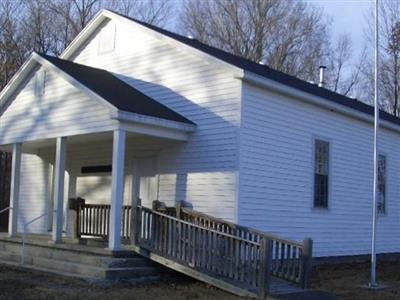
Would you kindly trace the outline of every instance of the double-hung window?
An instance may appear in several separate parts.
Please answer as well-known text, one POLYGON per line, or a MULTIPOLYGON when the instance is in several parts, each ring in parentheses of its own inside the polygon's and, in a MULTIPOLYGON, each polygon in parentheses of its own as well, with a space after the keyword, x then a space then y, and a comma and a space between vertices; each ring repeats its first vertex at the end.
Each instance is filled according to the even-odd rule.
POLYGON ((314 146, 314 203, 314 207, 328 208, 329 182, 329 142, 324 141, 316 139, 314 146))
POLYGON ((378 164, 378 192, 377 207, 378 213, 382 214, 386 213, 386 157, 383 155, 379 155, 378 164))

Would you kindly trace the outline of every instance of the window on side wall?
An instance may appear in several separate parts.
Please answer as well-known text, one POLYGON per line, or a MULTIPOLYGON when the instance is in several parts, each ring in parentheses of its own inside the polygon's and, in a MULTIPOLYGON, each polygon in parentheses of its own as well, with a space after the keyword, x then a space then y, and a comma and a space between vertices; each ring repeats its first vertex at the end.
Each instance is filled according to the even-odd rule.
POLYGON ((386 161, 386 157, 383 155, 379 155, 378 164, 378 192, 377 207, 378 213, 385 214, 386 212, 386 161))
POLYGON ((115 47, 116 32, 116 28, 115 24, 107 24, 106 26, 102 28, 99 35, 98 44, 98 54, 103 54, 108 53, 114 51, 115 47))
POLYGON ((314 207, 321 208, 328 208, 329 184, 329 142, 316 139, 314 146, 314 207))

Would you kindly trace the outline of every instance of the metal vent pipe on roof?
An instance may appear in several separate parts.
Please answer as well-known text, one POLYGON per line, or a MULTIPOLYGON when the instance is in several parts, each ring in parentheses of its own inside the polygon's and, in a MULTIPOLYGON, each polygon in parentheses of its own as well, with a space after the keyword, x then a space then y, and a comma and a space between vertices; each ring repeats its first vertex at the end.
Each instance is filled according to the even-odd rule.
POLYGON ((326 81, 325 83, 324 72, 327 67, 323 65, 322 64, 319 68, 320 71, 319 82, 318 86, 321 87, 325 87, 326 81))

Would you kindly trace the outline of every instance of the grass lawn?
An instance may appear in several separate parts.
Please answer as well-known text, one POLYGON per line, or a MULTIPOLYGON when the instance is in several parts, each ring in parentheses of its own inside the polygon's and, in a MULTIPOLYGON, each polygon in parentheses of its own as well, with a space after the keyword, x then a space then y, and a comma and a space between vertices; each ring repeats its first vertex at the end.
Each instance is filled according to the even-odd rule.
MULTIPOLYGON (((161 282, 144 284, 125 282, 109 284, 96 282, 90 283, 83 280, 32 271, 28 271, 17 268, 0 265, 0 299, 44 299, 71 300, 75 299, 96 300, 121 300, 128 299, 132 300, 165 299, 183 300, 196 299, 200 300, 213 299, 223 300, 232 299, 242 299, 206 285, 184 277, 180 277, 161 282)), ((370 291, 361 287, 368 282, 368 264, 348 264, 321 266, 314 270, 313 288, 333 292, 341 299, 355 300, 359 299, 366 300, 400 299, 400 262, 385 262, 379 264, 378 276, 380 281, 388 287, 379 291, 370 291)))

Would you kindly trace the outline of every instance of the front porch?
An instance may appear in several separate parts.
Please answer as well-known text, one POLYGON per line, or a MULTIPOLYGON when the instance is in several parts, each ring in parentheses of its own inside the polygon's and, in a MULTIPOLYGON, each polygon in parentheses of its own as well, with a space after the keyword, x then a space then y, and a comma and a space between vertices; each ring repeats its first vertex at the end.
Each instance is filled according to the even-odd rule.
POLYGON ((132 222, 131 207, 136 205, 135 199, 143 198, 143 205, 148 206, 158 197, 158 170, 159 158, 162 152, 173 147, 179 147, 182 140, 163 138, 119 129, 114 131, 41 140, 29 141, 0 147, 13 153, 10 199, 10 214, 8 236, 14 238, 24 233, 43 234, 54 244, 62 244, 70 239, 75 240, 79 237, 87 235, 107 240, 107 248, 112 251, 121 251, 123 243, 127 243, 130 237, 132 222), (79 197, 85 198, 86 202, 84 207, 73 207, 71 200, 79 197))
POLYGON ((0 116, 1 120, 0 151, 12 152, 12 162, 8 233, 11 238, 21 232, 44 233, 51 232, 51 241, 56 244, 62 243, 64 237, 72 234, 67 207, 67 199, 77 197, 78 179, 89 176, 87 170, 102 169, 104 177, 98 186, 86 186, 86 192, 107 187, 105 192, 98 192, 110 206, 108 237, 108 248, 113 251, 118 251, 121 247, 122 207, 125 201, 130 202, 136 198, 125 190, 135 190, 136 182, 132 180, 134 158, 151 154, 137 145, 144 139, 149 139, 154 144, 161 143, 159 148, 150 147, 153 156, 157 156, 160 150, 170 142, 177 143, 187 141, 190 134, 196 130, 196 124, 107 71, 36 53, 34 52, 0 94, 0 116), (126 182, 130 175, 130 189, 126 182), (101 151, 105 156, 98 156, 101 151))

